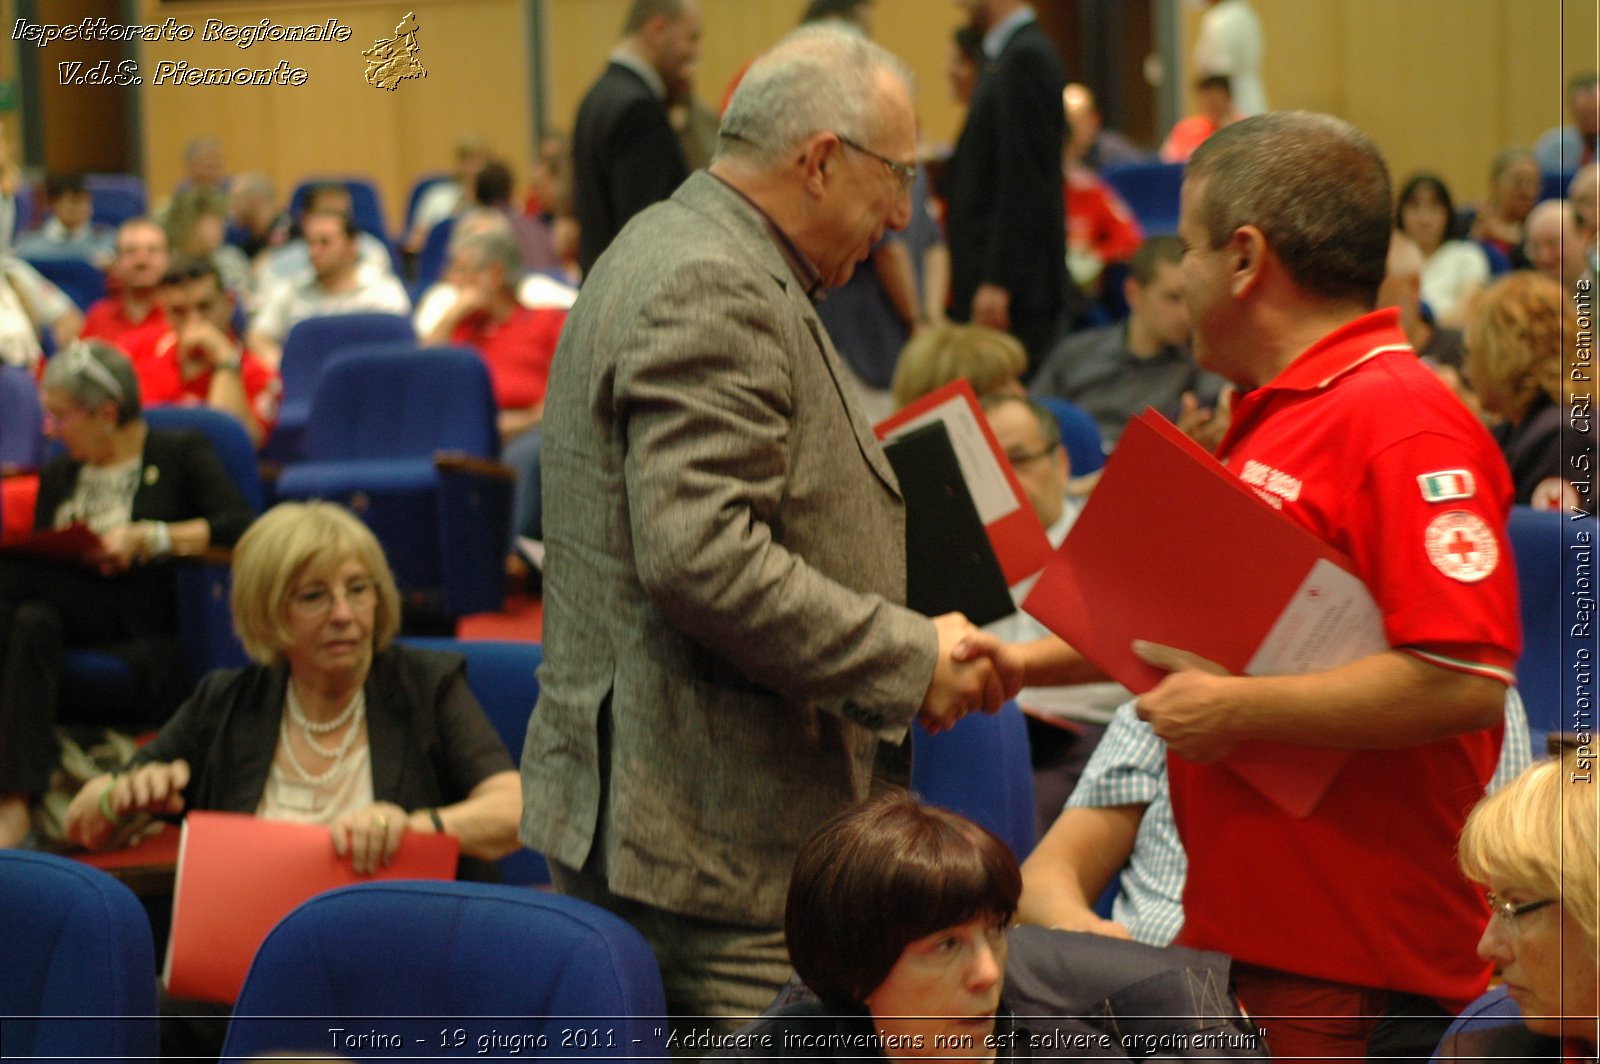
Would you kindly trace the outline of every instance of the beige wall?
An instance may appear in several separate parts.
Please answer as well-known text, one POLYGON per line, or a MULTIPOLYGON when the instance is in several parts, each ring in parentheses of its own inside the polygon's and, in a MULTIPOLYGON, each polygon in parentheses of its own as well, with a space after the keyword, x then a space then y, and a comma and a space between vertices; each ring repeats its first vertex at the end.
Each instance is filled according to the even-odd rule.
MULTIPOLYGON (((304 88, 142 88, 146 177, 159 195, 179 178, 183 145, 193 136, 209 132, 222 136, 231 170, 267 170, 283 188, 315 170, 365 173, 376 177, 394 218, 415 175, 447 165, 455 136, 476 130, 525 174, 533 125, 526 52, 530 31, 525 0, 189 0, 183 3, 140 0, 141 18, 154 23, 170 15, 198 28, 208 16, 245 24, 265 16, 290 24, 336 17, 355 31, 349 44, 258 44, 245 52, 224 42, 146 45, 142 63, 147 76, 161 58, 182 59, 199 66, 271 66, 282 57, 309 72, 304 88), (387 35, 407 10, 415 10, 427 80, 403 82, 393 94, 364 84, 361 49, 387 35)), ((1572 71, 1596 65, 1596 0, 1255 0, 1267 37, 1266 83, 1275 105, 1321 109, 1343 115, 1372 133, 1389 156, 1397 178, 1424 165, 1441 171, 1463 201, 1482 195, 1489 158, 1506 145, 1526 144, 1563 117, 1562 82, 1572 71)), ((569 128, 578 102, 617 37, 629 0, 545 0, 546 71, 542 86, 548 119, 556 128, 569 128)), ((946 0, 876 0, 876 38, 909 62, 922 81, 919 106, 927 139, 948 142, 959 128, 960 115, 947 96, 942 72, 948 35, 960 15, 946 0)), ((697 92, 715 104, 733 71, 793 26, 805 0, 701 0, 706 28, 697 92)), ((1185 56, 1196 18, 1191 11, 1183 17, 1185 56)))
MULTIPOLYGON (((1266 37, 1265 81, 1272 106, 1326 111, 1344 117, 1372 135, 1386 154, 1397 183, 1421 168, 1440 172, 1459 202, 1475 201, 1485 193, 1490 160, 1504 147, 1530 146, 1542 131, 1565 120, 1564 85, 1571 73, 1596 69, 1597 6, 1594 0, 1254 0, 1266 37)), ((1184 58, 1188 56, 1198 16, 1191 12, 1185 20, 1184 58)))
MULTIPOLYGON (((630 5, 629 0, 546 0, 549 49, 548 115, 551 126, 568 132, 582 95, 601 70, 607 54, 615 45, 630 5)), ((909 63, 920 79, 919 111, 929 139, 950 142, 959 129, 960 112, 949 99, 944 82, 945 43, 960 17, 955 7, 946 0, 874 0, 874 38, 909 63)), ((704 30, 695 87, 697 96, 715 108, 732 76, 757 53, 795 27, 807 0, 699 0, 704 30)))
POLYGON ((521 173, 526 171, 532 125, 526 67, 528 31, 521 0, 342 0, 335 2, 242 3, 232 0, 169 3, 141 0, 146 23, 158 23, 170 16, 196 28, 195 40, 145 46, 141 62, 147 179, 157 193, 169 191, 181 177, 183 146, 195 135, 212 132, 222 139, 228 166, 234 172, 261 170, 273 175, 284 197, 297 179, 320 172, 370 175, 379 184, 392 224, 398 223, 412 179, 425 171, 449 168, 452 144, 461 132, 477 131, 521 173), (149 83, 158 61, 183 60, 195 66, 273 67, 281 58, 308 71, 303 87, 156 87, 149 83), (349 43, 258 43, 245 50, 226 42, 201 43, 199 32, 208 17, 235 24, 258 22, 263 16, 291 26, 337 18, 354 31, 349 43), (362 50, 389 37, 408 10, 417 16, 419 54, 428 77, 404 81, 392 92, 366 85, 362 50))

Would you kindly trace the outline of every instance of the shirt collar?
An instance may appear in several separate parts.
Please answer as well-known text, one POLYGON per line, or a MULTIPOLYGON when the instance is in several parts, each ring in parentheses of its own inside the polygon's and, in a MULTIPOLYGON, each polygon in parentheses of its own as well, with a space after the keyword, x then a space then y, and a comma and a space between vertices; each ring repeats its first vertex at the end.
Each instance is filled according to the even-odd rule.
POLYGON ((1326 387, 1341 376, 1374 357, 1389 350, 1412 350, 1399 326, 1399 311, 1394 308, 1385 308, 1358 317, 1330 333, 1305 351, 1277 376, 1257 390, 1316 390, 1326 387))
POLYGON ((665 101, 667 96, 666 86, 659 72, 651 65, 624 48, 619 48, 610 53, 610 61, 629 69, 643 80, 658 100, 665 101))
POLYGON ((992 27, 983 39, 982 46, 986 57, 991 60, 996 59, 1018 30, 1029 23, 1035 21, 1036 17, 1032 6, 1026 4, 992 27))
POLYGON ((760 220, 792 274, 811 300, 817 301, 824 297, 820 271, 805 255, 782 228, 757 204, 739 189, 715 173, 709 174, 738 196, 760 220))

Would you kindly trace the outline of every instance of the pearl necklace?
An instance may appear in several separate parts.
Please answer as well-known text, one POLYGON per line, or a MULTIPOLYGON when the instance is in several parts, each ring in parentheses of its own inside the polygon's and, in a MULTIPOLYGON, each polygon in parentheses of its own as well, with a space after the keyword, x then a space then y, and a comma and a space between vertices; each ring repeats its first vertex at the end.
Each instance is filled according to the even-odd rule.
MULTIPOLYGON (((365 716, 364 694, 359 691, 345 712, 352 718, 351 726, 336 750, 327 751, 306 736, 306 740, 313 750, 334 762, 325 772, 313 774, 307 771, 301 763, 294 751, 287 719, 280 720, 280 739, 284 749, 285 759, 302 781, 312 786, 321 786, 347 773, 352 767, 345 759, 353 747, 365 716)), ((290 705, 295 706, 291 687, 290 705)))
POLYGON ((312 722, 305 714, 291 680, 287 692, 287 705, 290 716, 301 729, 308 746, 317 753, 326 758, 334 758, 337 751, 320 746, 315 736, 332 732, 348 723, 356 713, 358 703, 364 703, 364 691, 359 688, 341 713, 336 717, 325 722, 312 722))

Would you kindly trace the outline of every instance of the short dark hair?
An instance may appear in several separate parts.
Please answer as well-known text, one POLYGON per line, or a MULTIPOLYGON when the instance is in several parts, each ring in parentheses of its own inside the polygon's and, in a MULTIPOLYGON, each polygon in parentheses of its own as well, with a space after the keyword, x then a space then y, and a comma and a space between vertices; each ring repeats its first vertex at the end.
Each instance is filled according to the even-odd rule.
POLYGON ((1403 232, 1402 212, 1420 190, 1429 189, 1438 198, 1446 211, 1447 219, 1445 239, 1451 239, 1456 233, 1457 226, 1453 199, 1446 184, 1440 176, 1429 172, 1421 172, 1410 177, 1401 187, 1396 199, 1394 219, 1394 228, 1403 232))
POLYGON ((53 201, 63 195, 89 193, 82 173, 71 172, 69 173, 53 173, 46 176, 45 183, 45 201, 53 201))
POLYGON ((799 24, 803 25, 827 19, 838 18, 854 20, 858 9, 871 4, 872 0, 810 0, 801 17, 799 24))
POLYGON ((1600 75, 1593 71, 1573 75, 1568 84, 1568 98, 1570 99, 1600 84, 1600 75))
POLYGON ((474 180, 474 197, 481 206, 502 206, 510 202, 513 188, 513 179, 509 168, 499 161, 491 161, 481 168, 474 180))
POLYGON ((1182 258, 1182 242, 1174 236, 1161 235, 1148 238, 1142 243, 1129 262, 1129 270, 1131 278, 1143 287, 1154 280, 1160 266, 1164 264, 1180 265, 1182 258))
POLYGON ((982 44, 982 34, 971 25, 957 26, 953 33, 952 38, 959 52, 981 70, 985 62, 985 56, 982 44))
POLYGON ((804 842, 796 859, 786 903, 785 932, 791 960, 802 981, 826 1003, 835 1008, 857 1007, 882 983, 908 945, 932 933, 986 915, 1009 923, 1021 894, 1021 875, 1015 858, 1001 840, 972 821, 898 791, 881 795, 835 815, 804 842))
POLYGON ((638 32, 653 19, 659 17, 675 19, 684 13, 684 0, 633 0, 624 24, 623 35, 627 36, 638 32))
POLYGON ((219 291, 225 291, 225 286, 220 273, 214 264, 209 259, 188 257, 179 259, 171 263, 161 279, 161 287, 169 287, 185 284, 205 278, 211 278, 219 291))
POLYGON ((1294 283, 1306 293, 1327 300, 1351 300, 1371 309, 1384 275, 1391 225, 1390 179, 1382 154, 1372 140, 1354 127, 1332 116, 1301 111, 1260 114, 1228 125, 1205 139, 1186 165, 1185 182, 1204 183, 1204 199, 1197 208, 1213 249, 1223 247, 1241 225, 1259 228, 1294 283))
POLYGON ((1222 90, 1230 96, 1232 95, 1232 84, 1229 76, 1222 74, 1208 74, 1197 79, 1194 85, 1195 91, 1203 91, 1207 89, 1217 88, 1222 90))
POLYGON ((306 223, 315 217, 325 217, 335 219, 340 223, 345 236, 349 239, 355 239, 360 230, 350 215, 341 211, 325 208, 320 208, 307 211, 303 217, 301 225, 303 230, 306 223))

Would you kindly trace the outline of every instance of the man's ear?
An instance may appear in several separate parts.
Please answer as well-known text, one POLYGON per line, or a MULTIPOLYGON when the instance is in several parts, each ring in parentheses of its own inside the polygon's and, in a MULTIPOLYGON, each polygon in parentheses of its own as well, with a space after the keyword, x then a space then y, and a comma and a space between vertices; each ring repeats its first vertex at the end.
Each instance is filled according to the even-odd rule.
POLYGON ((1229 242, 1228 251, 1232 268, 1231 291, 1236 297, 1248 294, 1261 280, 1268 248, 1264 233, 1257 226, 1245 225, 1235 230, 1229 242))
POLYGON ((834 171, 839 145, 837 137, 829 131, 819 131, 803 142, 798 162, 807 191, 818 198, 825 192, 827 184, 834 171))

